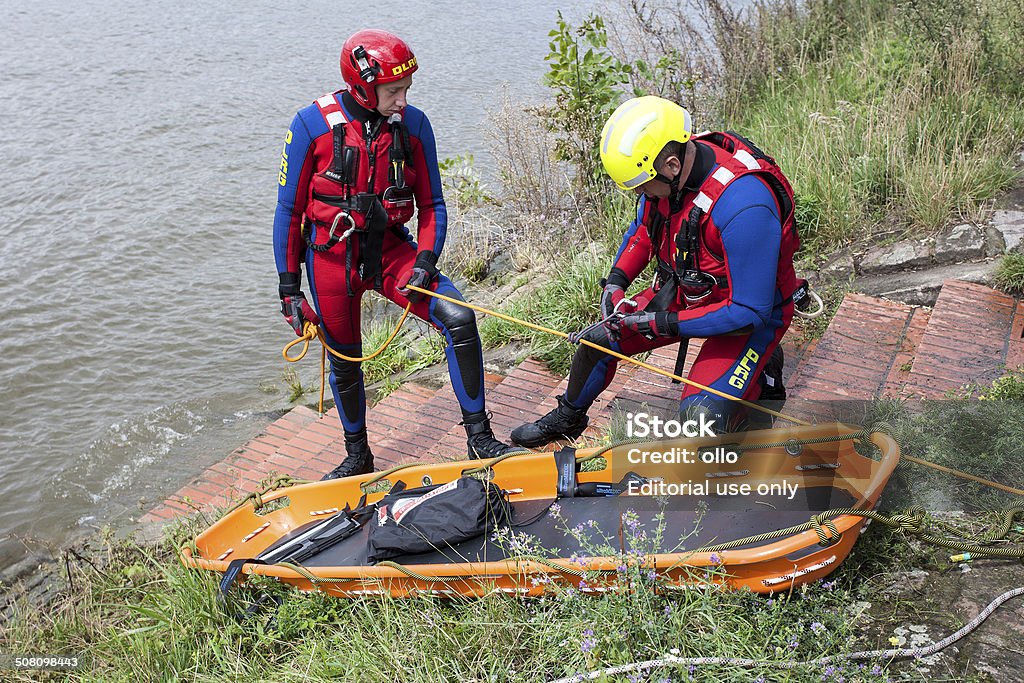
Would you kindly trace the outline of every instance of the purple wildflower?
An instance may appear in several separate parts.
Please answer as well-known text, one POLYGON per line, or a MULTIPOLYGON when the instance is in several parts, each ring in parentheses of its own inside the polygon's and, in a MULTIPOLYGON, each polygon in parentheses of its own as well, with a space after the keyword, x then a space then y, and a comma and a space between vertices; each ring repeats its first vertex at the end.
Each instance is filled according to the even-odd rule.
POLYGON ((580 646, 583 653, 588 653, 592 651, 596 645, 596 641, 593 637, 593 632, 590 628, 583 632, 583 637, 581 640, 580 646))
POLYGON ((711 553, 709 559, 711 563, 716 565, 721 564, 721 560, 720 556, 716 553, 711 553))
POLYGON ((825 626, 819 622, 815 622, 810 625, 810 629, 816 634, 817 634, 827 629, 825 626))

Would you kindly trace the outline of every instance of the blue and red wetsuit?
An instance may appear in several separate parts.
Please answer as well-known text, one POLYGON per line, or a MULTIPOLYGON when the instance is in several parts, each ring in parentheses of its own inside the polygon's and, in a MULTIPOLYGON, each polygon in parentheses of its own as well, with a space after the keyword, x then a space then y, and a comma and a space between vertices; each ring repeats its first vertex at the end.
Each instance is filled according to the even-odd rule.
MULTIPOLYGON (((629 227, 616 256, 612 273, 625 285, 633 281, 653 259, 658 261, 658 283, 634 297, 642 311, 670 278, 681 279, 680 232, 685 230, 696 205, 711 212, 700 214, 696 263, 714 285, 701 297, 686 298, 683 285, 668 302, 658 301, 656 309, 673 311, 679 337, 658 337, 652 340, 626 329, 616 341, 600 326, 588 335, 589 340, 628 355, 679 342, 679 338, 704 337, 705 341, 688 375, 689 379, 737 398, 756 400, 761 392, 757 379, 790 324, 793 313, 792 295, 797 285, 792 256, 799 245, 792 219, 792 195, 781 173, 759 171, 749 155, 714 144, 723 138, 695 136, 697 159, 678 196, 660 199, 640 198, 636 218, 629 227)), ((586 409, 612 381, 618 360, 582 345, 574 357, 565 399, 572 407, 586 409)), ((682 410, 694 402, 715 405, 725 419, 730 411, 721 397, 687 385, 682 394, 682 410)))
MULTIPOLYGON (((397 280, 424 259, 433 268, 445 242, 447 219, 433 133, 425 113, 409 105, 403 112, 405 130, 358 105, 346 91, 323 96, 297 113, 288 131, 282 155, 273 239, 278 274, 298 274, 304 261, 312 299, 330 347, 348 356, 361 356, 360 303, 363 292, 373 288, 403 308, 409 301, 398 291, 397 280), (396 185, 394 148, 398 136, 402 155, 401 184, 412 196, 394 206, 386 202, 366 212, 367 200, 384 197, 396 185), (417 213, 417 244, 404 224, 413 217, 413 199, 417 213), (335 150, 344 148, 347 164, 335 163, 335 150), (358 228, 344 239, 337 238, 350 227, 358 228), (343 124, 343 138, 332 129, 343 124)), ((484 407, 482 356, 473 311, 427 296, 413 304, 410 312, 432 324, 447 340, 446 353, 453 386, 464 414, 482 414, 484 407)), ((331 386, 346 433, 365 431, 365 396, 360 365, 331 356, 331 386)), ((453 298, 463 298, 451 281, 439 273, 428 288, 453 298)))

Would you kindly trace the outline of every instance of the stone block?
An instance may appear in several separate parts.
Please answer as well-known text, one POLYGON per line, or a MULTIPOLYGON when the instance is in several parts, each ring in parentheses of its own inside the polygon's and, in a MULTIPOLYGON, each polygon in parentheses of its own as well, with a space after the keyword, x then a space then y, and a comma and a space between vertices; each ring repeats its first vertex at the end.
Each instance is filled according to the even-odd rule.
POLYGON ((951 228, 936 239, 934 255, 937 264, 946 264, 976 260, 985 256, 985 232, 980 228, 972 224, 961 224, 951 228))
POLYGON ((918 240, 905 240, 891 245, 871 249, 861 260, 859 266, 859 272, 866 274, 883 274, 924 267, 930 265, 932 258, 932 248, 929 243, 918 240))
POLYGON ((1018 210, 1000 210, 993 213, 992 226, 1002 234, 1006 251, 1024 252, 1024 211, 1018 210))

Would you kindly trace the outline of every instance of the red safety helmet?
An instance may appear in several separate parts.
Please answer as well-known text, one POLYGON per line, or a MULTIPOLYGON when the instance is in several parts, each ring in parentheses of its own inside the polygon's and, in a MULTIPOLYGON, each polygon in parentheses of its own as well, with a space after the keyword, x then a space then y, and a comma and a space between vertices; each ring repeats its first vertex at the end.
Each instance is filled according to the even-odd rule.
POLYGON ((378 101, 375 85, 398 81, 414 73, 418 67, 416 58, 409 46, 401 39, 389 32, 376 29, 364 29, 352 35, 343 45, 340 57, 340 66, 343 79, 357 102, 371 110, 376 108, 378 101))

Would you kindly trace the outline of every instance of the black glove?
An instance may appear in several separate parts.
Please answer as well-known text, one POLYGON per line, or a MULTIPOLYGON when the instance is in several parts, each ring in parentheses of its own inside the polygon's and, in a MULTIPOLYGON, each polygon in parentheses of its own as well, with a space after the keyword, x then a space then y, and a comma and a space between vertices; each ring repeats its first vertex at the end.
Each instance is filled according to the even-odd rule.
POLYGON ((300 288, 300 275, 296 273, 286 273, 279 273, 279 296, 281 300, 281 312, 298 337, 303 335, 304 322, 308 321, 315 325, 319 325, 320 321, 318 316, 314 309, 310 306, 300 288))
POLYGON ((625 290, 629 285, 629 281, 624 272, 617 268, 613 267, 608 277, 602 281, 603 289, 600 301, 600 310, 602 319, 606 319, 616 313, 628 314, 635 311, 635 305, 620 303, 625 301, 625 290))
POLYGON ((407 290, 407 286, 411 285, 421 288, 426 289, 436 277, 439 271, 436 267, 437 255, 429 250, 418 253, 413 266, 400 276, 397 282, 398 292, 404 296, 412 303, 418 302, 424 295, 419 292, 407 290))
POLYGON ((610 330, 620 336, 623 330, 628 330, 642 335, 649 340, 660 338, 679 337, 678 318, 676 314, 664 311, 656 312, 641 312, 615 318, 607 323, 610 330))

